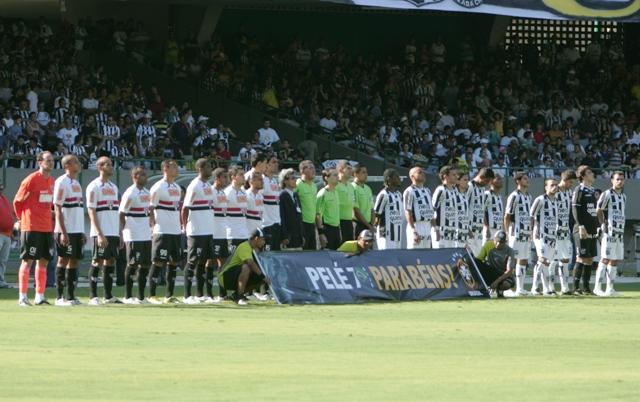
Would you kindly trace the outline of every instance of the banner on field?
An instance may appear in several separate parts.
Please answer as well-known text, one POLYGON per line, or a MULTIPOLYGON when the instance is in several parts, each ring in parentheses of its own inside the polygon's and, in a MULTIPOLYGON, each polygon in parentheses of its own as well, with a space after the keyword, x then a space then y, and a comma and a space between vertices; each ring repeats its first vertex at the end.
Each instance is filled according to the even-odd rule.
POLYGON ((632 21, 640 21, 640 0, 325 0, 331 2, 364 6, 403 9, 438 10, 444 11, 473 12, 531 18, 558 19, 590 19, 632 21))
POLYGON ((461 259, 468 253, 463 249, 423 249, 421 250, 399 250, 371 251, 355 256, 335 251, 287 252, 265 252, 257 254, 258 263, 263 271, 271 280, 271 289, 278 303, 285 304, 316 304, 355 303, 374 300, 439 300, 457 298, 477 298, 488 297, 488 289, 476 267, 463 264, 461 259))

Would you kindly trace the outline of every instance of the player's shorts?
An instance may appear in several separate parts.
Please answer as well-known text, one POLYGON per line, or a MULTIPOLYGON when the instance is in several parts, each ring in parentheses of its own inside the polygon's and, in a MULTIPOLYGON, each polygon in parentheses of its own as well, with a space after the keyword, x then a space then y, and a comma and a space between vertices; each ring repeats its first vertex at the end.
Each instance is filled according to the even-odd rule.
POLYGON ((431 248, 431 227, 430 223, 424 222, 416 222, 415 225, 416 230, 422 237, 421 241, 418 243, 413 242, 414 236, 414 231, 407 225, 406 229, 407 249, 420 249, 431 248))
POLYGON ((213 246, 213 254, 214 258, 219 259, 225 259, 230 256, 229 249, 229 244, 227 239, 213 238, 212 242, 213 246))
POLYGON ((601 244, 601 248, 602 258, 609 260, 614 260, 618 261, 620 260, 624 260, 624 244, 622 239, 614 239, 609 236, 605 234, 602 239, 601 244))
MULTIPOLYGON (((236 265, 226 270, 223 274, 218 276, 218 279, 220 287, 228 291, 231 290, 236 290, 239 276, 241 272, 242 265, 236 265)), ((251 272, 245 286, 245 291, 249 291, 258 287, 263 281, 260 276, 259 276, 252 271, 251 272)))
POLYGON ((182 256, 181 239, 181 234, 154 234, 152 238, 152 261, 164 263, 169 262, 176 263, 180 262, 182 256))
POLYGON ((573 247, 570 239, 564 239, 562 240, 556 240, 556 245, 555 249, 556 249, 555 259, 564 260, 571 260, 573 256, 573 247))
POLYGON ((517 260, 529 260, 531 253, 531 241, 518 241, 515 236, 509 236, 508 241, 508 245, 514 250, 516 254, 515 256, 517 260))
POLYGON ((115 259, 118 255, 118 251, 120 243, 120 238, 117 236, 106 236, 107 241, 108 243, 106 247, 102 248, 98 246, 97 237, 93 237, 93 245, 92 260, 103 260, 115 259))
POLYGON ((211 235, 200 235, 196 236, 187 236, 187 261, 192 264, 204 263, 207 259, 212 259, 214 255, 214 240, 211 235))
POLYGON ((597 246, 597 240, 594 234, 589 234, 589 237, 586 239, 580 239, 579 234, 575 232, 574 237, 576 248, 576 252, 579 257, 584 258, 592 258, 596 257, 598 253, 597 246))
POLYGON ((60 239, 61 239, 61 233, 55 233, 55 240, 57 253, 59 257, 72 258, 80 261, 83 257, 83 251, 84 241, 83 243, 84 234, 80 233, 69 233, 67 234, 69 242, 67 246, 62 246, 60 239))
POLYGON ((20 256, 21 260, 38 260, 40 259, 51 260, 53 253, 53 237, 51 232, 43 232, 28 231, 24 232, 21 232, 21 245, 20 256))
POLYGON ((385 250, 400 249, 401 247, 401 242, 399 241, 393 241, 389 240, 384 237, 377 237, 376 240, 377 249, 380 250, 385 250))
POLYGON ((554 260, 556 257, 556 241, 553 239, 534 239, 533 241, 535 246, 536 252, 538 258, 544 258, 550 261, 554 260))
POLYGON ((151 257, 152 241, 132 241, 125 244, 127 264, 130 265, 138 265, 147 266, 151 264, 151 257))

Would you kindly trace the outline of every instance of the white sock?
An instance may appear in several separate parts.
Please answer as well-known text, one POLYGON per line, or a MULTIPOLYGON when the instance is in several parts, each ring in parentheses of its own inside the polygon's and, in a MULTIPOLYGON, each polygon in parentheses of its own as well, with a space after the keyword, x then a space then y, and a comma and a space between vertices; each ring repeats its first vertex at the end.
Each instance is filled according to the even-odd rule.
POLYGON ((531 291, 532 293, 537 291, 538 280, 540 275, 540 262, 537 262, 535 266, 534 267, 532 275, 532 282, 531 291))
POLYGON ((20 300, 25 299, 27 298, 27 294, 25 293, 19 293, 19 298, 20 300))
MULTIPOLYGON (((607 266, 602 262, 599 262, 596 271, 594 289, 594 291, 601 291, 602 289, 601 284, 602 274, 607 270, 607 266)), ((608 282, 608 277, 607 280, 608 282)))
POLYGON ((557 270, 560 283, 561 287, 561 292, 568 292, 569 288, 568 287, 568 281, 567 264, 566 264, 562 262, 558 262, 557 266, 557 270))
POLYGON ((549 266, 544 264, 540 263, 539 272, 540 278, 542 285, 542 290, 543 294, 547 293, 549 292, 547 284, 549 273, 549 266))
POLYGON ((617 266, 608 265, 606 268, 606 292, 610 292, 614 290, 614 286, 615 280, 617 276, 617 266))
POLYGON ((555 280, 556 266, 558 265, 558 261, 557 260, 553 260, 548 267, 548 271, 547 286, 549 292, 555 292, 555 280))
POLYGON ((524 285, 525 271, 526 267, 523 265, 517 264, 516 267, 516 291, 520 291, 524 290, 524 285))

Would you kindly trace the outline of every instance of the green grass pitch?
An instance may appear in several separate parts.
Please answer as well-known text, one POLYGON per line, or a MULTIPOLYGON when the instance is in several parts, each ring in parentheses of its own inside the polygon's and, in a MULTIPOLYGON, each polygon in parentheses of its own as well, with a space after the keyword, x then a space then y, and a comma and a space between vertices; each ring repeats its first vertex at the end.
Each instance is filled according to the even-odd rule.
MULTIPOLYGON (((619 284, 625 297, 612 299, 589 297, 533 298, 513 300, 472 300, 320 306, 283 306, 253 302, 245 308, 227 302, 213 306, 80 306, 71 308, 47 307, 18 308, 16 290, 0 290, 0 401, 91 400, 171 401, 266 400, 289 401, 314 400, 349 401, 466 400, 637 400, 640 389, 640 284, 619 284)), ((86 304, 86 288, 79 295, 86 304)))

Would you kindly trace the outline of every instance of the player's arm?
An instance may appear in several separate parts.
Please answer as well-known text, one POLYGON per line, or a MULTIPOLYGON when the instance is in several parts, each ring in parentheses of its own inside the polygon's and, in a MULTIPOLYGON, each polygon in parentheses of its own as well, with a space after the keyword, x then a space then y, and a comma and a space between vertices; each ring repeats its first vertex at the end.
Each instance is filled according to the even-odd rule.
POLYGON ((154 187, 151 188, 150 193, 150 202, 148 211, 149 215, 149 223, 152 228, 155 226, 156 220, 155 212, 155 208, 158 204, 158 188, 154 186, 154 187))
POLYGON ((534 238, 539 238, 540 211, 542 202, 540 198, 536 198, 531 208, 530 213, 530 220, 531 220, 530 224, 533 229, 534 238))
POLYGON ((316 227, 318 231, 320 243, 322 248, 326 247, 327 241, 326 235, 324 233, 324 225, 322 217, 322 212, 324 209, 324 202, 325 204, 324 195, 326 190, 322 189, 318 192, 316 200, 316 215, 315 219, 316 227))
POLYGON ((416 236, 415 222, 413 218, 413 212, 412 214, 413 206, 413 193, 411 190, 411 186, 405 190, 403 196, 404 212, 407 223, 407 226, 411 228, 414 232, 414 236, 416 236))
POLYGON ((29 177, 22 182, 14 198, 13 204, 15 213, 19 223, 20 219, 21 220, 24 207, 24 204, 31 194, 31 178, 29 177))
POLYGON ((597 203, 596 212, 598 220, 599 225, 600 225, 602 230, 606 233, 607 227, 607 221, 604 214, 605 209, 608 205, 609 197, 607 197, 607 192, 603 192, 600 196, 597 203))
POLYGON ((187 189, 182 209, 181 210, 181 222, 184 232, 186 227, 190 212, 190 208, 193 204, 193 200, 195 196, 195 193, 191 185, 187 189))
POLYGON ((512 218, 514 213, 515 213, 515 200, 516 196, 514 195, 510 195, 508 199, 503 220, 504 227, 506 232, 509 233, 510 231, 510 226, 512 222, 512 218))
POLYGON ((385 207, 387 203, 387 197, 386 197, 384 192, 382 191, 378 193, 374 206, 374 212, 373 225, 376 226, 380 224, 380 218, 384 212, 385 207))
POLYGON ((60 229, 60 241, 63 246, 66 246, 68 243, 68 238, 64 215, 62 211, 62 206, 64 202, 65 197, 65 193, 64 189, 59 181, 56 181, 54 187, 54 193, 55 197, 54 202, 54 216, 57 223, 60 229))
POLYGON ((97 242, 99 247, 106 247, 107 241, 99 225, 96 208, 97 208, 97 190, 96 186, 90 186, 86 189, 87 209, 88 215, 90 220, 90 224, 94 231, 97 235, 97 242))
POLYGON ((442 218, 440 215, 441 210, 441 206, 445 193, 443 187, 438 187, 435 191, 432 198, 432 207, 434 211, 434 217, 431 223, 435 233, 436 241, 440 240, 441 235, 439 226, 442 218))

